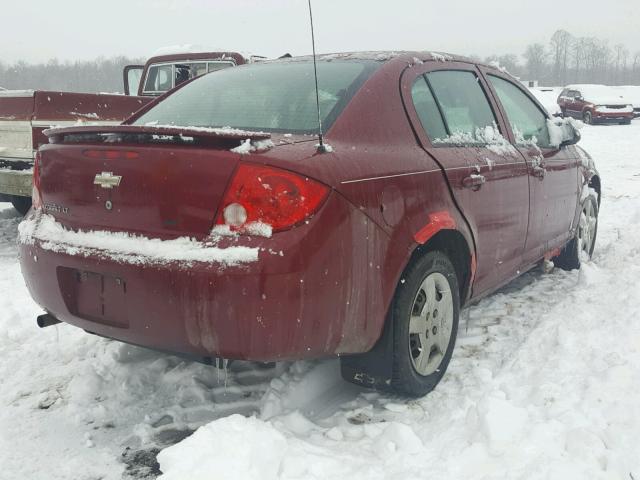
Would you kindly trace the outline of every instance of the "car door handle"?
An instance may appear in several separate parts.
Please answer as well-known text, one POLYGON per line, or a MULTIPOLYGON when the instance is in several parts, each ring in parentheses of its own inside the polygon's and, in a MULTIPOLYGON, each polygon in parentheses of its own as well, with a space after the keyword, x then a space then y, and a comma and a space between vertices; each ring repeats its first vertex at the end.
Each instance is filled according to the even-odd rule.
POLYGON ((532 170, 533 172, 533 176, 534 176, 542 180, 545 176, 546 172, 546 169, 542 166, 534 166, 532 170))
POLYGON ((464 188, 470 188, 476 190, 480 188, 486 181, 485 176, 477 174, 473 174, 464 178, 462 183, 464 188))

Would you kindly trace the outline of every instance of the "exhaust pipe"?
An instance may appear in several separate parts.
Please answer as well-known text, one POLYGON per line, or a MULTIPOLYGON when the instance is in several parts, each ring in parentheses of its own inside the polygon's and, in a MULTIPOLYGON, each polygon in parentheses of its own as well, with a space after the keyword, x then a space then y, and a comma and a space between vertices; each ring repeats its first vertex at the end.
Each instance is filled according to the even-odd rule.
POLYGON ((43 328, 61 323, 61 321, 57 319, 52 315, 47 313, 42 315, 38 316, 36 321, 38 326, 38 327, 43 328))

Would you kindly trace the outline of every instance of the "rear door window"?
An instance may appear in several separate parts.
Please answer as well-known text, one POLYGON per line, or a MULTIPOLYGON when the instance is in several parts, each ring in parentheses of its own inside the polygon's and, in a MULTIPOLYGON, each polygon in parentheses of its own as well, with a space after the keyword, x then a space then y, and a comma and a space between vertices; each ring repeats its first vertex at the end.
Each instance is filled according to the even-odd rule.
POLYGON ((496 92, 510 122, 516 141, 520 145, 524 145, 534 143, 541 147, 550 147, 550 140, 546 116, 526 94, 511 82, 492 75, 488 75, 489 80, 496 92))
POLYGON ((497 121, 489 102, 479 82, 478 78, 474 73, 467 71, 444 70, 427 73, 426 78, 442 114, 448 136, 438 138, 435 132, 429 134, 433 139, 434 144, 486 144, 495 139, 499 132, 497 126, 497 121))
POLYGON ((169 65, 154 65, 149 68, 144 88, 144 93, 152 93, 165 92, 173 88, 173 65, 167 64, 169 65))
POLYGON ((424 129, 433 143, 436 139, 446 138, 448 134, 443 120, 434 97, 424 77, 420 76, 415 82, 412 88, 412 97, 415 108, 421 123, 424 129))

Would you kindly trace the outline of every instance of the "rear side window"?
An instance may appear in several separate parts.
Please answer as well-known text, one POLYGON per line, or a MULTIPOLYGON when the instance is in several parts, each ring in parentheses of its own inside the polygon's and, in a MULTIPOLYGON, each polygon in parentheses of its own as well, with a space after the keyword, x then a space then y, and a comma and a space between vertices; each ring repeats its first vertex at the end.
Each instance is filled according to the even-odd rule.
POLYGON ((151 67, 150 66, 144 88, 144 92, 163 92, 167 91, 173 87, 173 65, 156 65, 151 67))
POLYGON ((412 97, 415 108, 424 129, 431 140, 434 144, 437 139, 447 138, 448 134, 444 122, 440 113, 434 97, 424 77, 420 76, 415 82, 412 88, 412 97))
POLYGON ((495 134, 489 132, 497 132, 497 122, 488 100, 474 73, 465 71, 435 71, 427 74, 426 78, 430 85, 444 117, 445 125, 447 129, 448 137, 435 139, 433 143, 458 144, 486 144, 488 138, 495 138, 495 134))
POLYGON ((534 142, 540 147, 550 147, 550 140, 546 117, 531 99, 515 85, 510 82, 498 77, 492 75, 488 75, 489 80, 493 86, 507 115, 509 121, 512 127, 516 141, 520 145, 534 142))

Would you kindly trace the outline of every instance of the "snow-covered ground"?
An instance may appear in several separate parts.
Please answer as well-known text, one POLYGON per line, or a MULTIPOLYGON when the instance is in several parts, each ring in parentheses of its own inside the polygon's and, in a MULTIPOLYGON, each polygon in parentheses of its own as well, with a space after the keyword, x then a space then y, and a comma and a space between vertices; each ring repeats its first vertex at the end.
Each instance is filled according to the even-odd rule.
POLYGON ((406 400, 363 390, 340 381, 337 361, 301 362, 267 368, 245 363, 232 363, 229 372, 92 336, 66 324, 39 330, 34 322, 39 311, 24 287, 16 258, 17 215, 7 203, 0 205, 0 480, 41 479, 105 480, 159 475, 156 454, 165 480, 234 479, 482 479, 640 479, 640 181, 640 121, 628 126, 586 126, 581 144, 595 157, 603 179, 603 198, 595 257, 579 273, 533 271, 464 312, 457 346, 448 373, 435 392, 419 400, 406 400))

